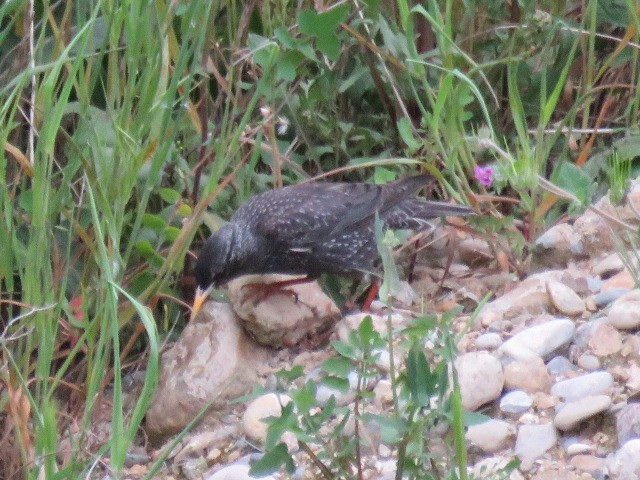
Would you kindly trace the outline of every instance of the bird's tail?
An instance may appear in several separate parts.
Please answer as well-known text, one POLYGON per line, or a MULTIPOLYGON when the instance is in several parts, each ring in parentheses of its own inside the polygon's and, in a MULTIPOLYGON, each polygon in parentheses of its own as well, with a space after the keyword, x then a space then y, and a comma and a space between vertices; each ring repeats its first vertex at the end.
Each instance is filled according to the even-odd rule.
POLYGON ((452 204, 443 202, 426 200, 415 198, 410 198, 403 201, 385 215, 385 223, 387 228, 396 229, 407 229, 420 230, 430 225, 429 220, 439 217, 450 216, 466 216, 473 215, 474 211, 468 206, 452 204))

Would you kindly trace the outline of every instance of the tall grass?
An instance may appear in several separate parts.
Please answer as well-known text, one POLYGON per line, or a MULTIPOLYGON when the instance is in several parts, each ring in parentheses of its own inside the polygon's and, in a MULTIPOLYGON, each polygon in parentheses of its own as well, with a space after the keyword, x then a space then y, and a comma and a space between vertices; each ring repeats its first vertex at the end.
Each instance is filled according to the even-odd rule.
POLYGON ((390 179, 417 162, 437 175, 444 193, 461 201, 479 191, 498 219, 484 220, 483 229, 518 237, 519 246, 564 208, 557 197, 542 190, 536 180, 539 173, 588 202, 604 178, 612 155, 633 175, 637 151, 616 148, 620 141, 638 136, 638 14, 631 3, 592 0, 569 12, 565 4, 482 2, 342 2, 319 13, 310 5, 284 1, 243 2, 108 0, 43 2, 12 0, 0 4, 0 194, 1 378, 0 409, 3 428, 1 474, 71 478, 84 476, 106 456, 115 471, 121 470, 158 376, 158 345, 184 314, 178 300, 191 291, 188 250, 202 222, 215 229, 240 201, 255 191, 327 172, 339 172, 344 178, 390 179), (112 408, 112 435, 102 447, 86 447, 95 408, 107 402, 112 408), (132 361, 146 372, 145 387, 133 410, 124 410, 122 378, 132 361), (473 181, 473 168, 479 160, 496 163, 497 179, 487 189, 473 181), (515 229, 511 217, 527 213, 528 224, 515 229), (522 203, 506 209, 495 194, 522 203), (288 132, 277 133, 282 117, 288 121, 288 132))

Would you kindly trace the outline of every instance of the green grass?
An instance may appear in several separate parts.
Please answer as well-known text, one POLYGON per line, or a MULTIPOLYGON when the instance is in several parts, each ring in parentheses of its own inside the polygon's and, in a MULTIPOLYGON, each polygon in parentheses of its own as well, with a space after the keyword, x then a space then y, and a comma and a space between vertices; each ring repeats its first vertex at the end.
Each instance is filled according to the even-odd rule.
MULTIPOLYGON (((478 197, 487 216, 476 223, 498 243, 509 238, 511 263, 526 266, 526 243, 567 208, 566 198, 574 199, 572 209, 586 205, 612 181, 617 192, 636 171, 640 113, 638 14, 631 2, 586 1, 584 11, 561 2, 514 3, 442 1, 415 5, 407 1, 343 3, 322 13, 295 2, 119 1, 35 2, 32 18, 28 0, 11 0, 0 4, 0 275, 1 357, 0 410, 8 447, 0 466, 0 475, 82 477, 101 454, 107 456, 114 471, 120 469, 149 402, 158 373, 158 344, 185 321, 179 301, 191 292, 189 247, 218 225, 248 196, 261 190, 325 173, 344 179, 389 180, 420 165, 438 177, 441 194, 463 202, 478 197), (110 386, 114 435, 101 451, 86 451, 84 440, 94 412, 110 386), (145 387, 133 411, 124 410, 122 386, 123 366, 134 361, 146 371, 145 387), (484 187, 472 178, 476 163, 495 164, 494 184, 484 187), (78 425, 69 457, 57 457, 71 424, 78 425), (540 177, 550 180, 570 195, 554 195, 540 177), (287 119, 288 131, 278 134, 279 117, 287 119), (525 218, 525 229, 514 228, 513 218, 525 218), (517 204, 499 202, 497 194, 517 200, 517 204)), ((463 464, 463 448, 454 453, 463 464)))

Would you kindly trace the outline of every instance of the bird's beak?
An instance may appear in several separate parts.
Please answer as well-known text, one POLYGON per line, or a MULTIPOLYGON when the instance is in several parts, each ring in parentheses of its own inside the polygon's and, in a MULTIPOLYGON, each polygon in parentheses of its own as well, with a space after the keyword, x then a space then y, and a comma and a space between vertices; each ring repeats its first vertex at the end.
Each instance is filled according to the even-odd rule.
POLYGON ((204 303, 211 292, 214 286, 209 287, 204 289, 197 287, 194 300, 191 311, 191 320, 194 320, 201 309, 204 303))

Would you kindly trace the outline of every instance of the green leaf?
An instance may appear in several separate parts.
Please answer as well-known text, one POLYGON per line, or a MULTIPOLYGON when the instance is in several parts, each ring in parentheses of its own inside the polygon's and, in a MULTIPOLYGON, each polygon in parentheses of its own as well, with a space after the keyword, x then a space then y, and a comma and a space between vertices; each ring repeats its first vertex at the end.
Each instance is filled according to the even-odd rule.
POLYGON ((295 469, 295 465, 293 459, 289 453, 286 444, 280 443, 273 448, 265 452, 265 454, 258 460, 251 465, 249 472, 250 475, 255 476, 265 476, 278 471, 283 464, 289 473, 292 473, 295 469))
POLYGON ((350 359, 343 357, 337 358, 331 358, 325 361, 322 366, 322 370, 327 373, 332 374, 340 378, 347 378, 349 374, 353 371, 353 365, 350 359))
POLYGON ((181 194, 177 191, 173 189, 167 188, 161 188, 157 191, 160 196, 166 203, 173 204, 177 203, 181 198, 181 194))
POLYGON ((344 393, 348 391, 350 387, 350 384, 348 379, 341 378, 332 376, 326 376, 322 379, 322 383, 329 388, 337 390, 342 393, 344 393))
POLYGON ((379 336, 373 327, 373 323, 371 315, 366 315, 360 323, 358 327, 358 332, 361 343, 364 346, 373 344, 375 340, 378 340, 379 336))
POLYGON ((167 226, 164 231, 165 238, 169 241, 173 241, 177 239, 181 231, 181 229, 177 227, 173 226, 167 226))
POLYGON ((406 117, 402 117, 397 121, 397 125, 398 131, 404 143, 406 144, 410 151, 414 151, 421 147, 421 142, 415 139, 412 125, 410 119, 406 117))
POLYGON ((294 411, 294 402, 290 402, 282 407, 281 413, 279 417, 269 417, 263 420, 264 422, 269 424, 265 444, 269 448, 275 445, 280 439, 283 434, 288 431, 297 426, 297 417, 294 411))
POLYGON ((356 358, 356 352, 353 346, 341 341, 337 340, 332 342, 333 348, 341 355, 350 359, 355 360, 356 358))
POLYGON ((142 222, 145 227, 150 229, 158 233, 163 232, 165 228, 166 224, 165 220, 159 216, 154 214, 144 213, 142 217, 142 222))
POLYGON ((152 244, 147 240, 142 240, 136 243, 136 249, 140 255, 148 261, 152 265, 156 267, 160 267, 164 262, 164 258, 158 254, 152 244))
POLYGON ((297 408, 299 414, 306 414, 309 410, 315 406, 316 402, 316 385, 312 380, 308 380, 304 388, 297 391, 292 394, 292 398, 297 408))
POLYGON ((181 203, 177 210, 177 214, 182 217, 185 218, 191 216, 192 212, 192 207, 185 203, 181 203))
POLYGON ((553 178, 558 186, 574 194, 579 200, 581 204, 585 204, 589 202, 591 193, 593 186, 592 182, 588 175, 581 168, 570 162, 562 162, 557 167, 554 172, 553 178))
POLYGON ((298 23, 300 31, 303 33, 316 38, 316 47, 331 60, 336 62, 340 53, 340 42, 336 34, 336 30, 341 23, 345 21, 350 10, 350 6, 347 3, 318 14, 314 11, 309 9, 303 10, 298 14, 298 23))
POLYGON ((419 343, 415 341, 408 354, 406 363, 407 367, 407 383, 413 402, 417 405, 423 407, 428 405, 430 397, 433 393, 432 377, 426 357, 419 343))
POLYGON ((251 33, 249 33, 247 42, 252 54, 254 61, 259 65, 265 69, 270 68, 274 60, 279 49, 278 45, 267 38, 251 33))

